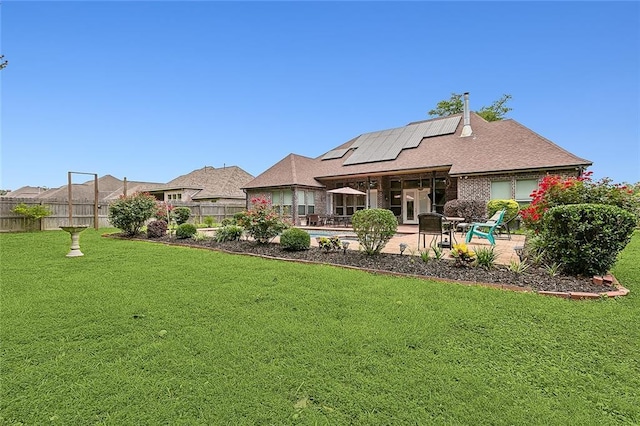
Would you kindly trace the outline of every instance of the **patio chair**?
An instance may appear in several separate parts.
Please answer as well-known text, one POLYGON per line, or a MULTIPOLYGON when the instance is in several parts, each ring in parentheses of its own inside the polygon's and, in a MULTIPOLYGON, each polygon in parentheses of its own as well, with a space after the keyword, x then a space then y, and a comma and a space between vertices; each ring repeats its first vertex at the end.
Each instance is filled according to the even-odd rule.
POLYGON ((469 243, 474 235, 489 240, 490 244, 495 246, 495 239, 494 234, 499 226, 501 225, 506 209, 504 209, 497 212, 489 219, 485 222, 475 223, 472 224, 466 236, 466 243, 469 243))
POLYGON ((440 239, 439 246, 450 248, 452 233, 451 227, 445 227, 445 215, 433 212, 431 213, 423 213, 418 215, 419 228, 418 239, 418 248, 422 237, 423 247, 426 247, 426 236, 431 234, 432 238, 430 243, 430 247, 438 238, 440 239), (447 239, 443 240, 446 235, 447 239))
POLYGON ((510 229, 512 225, 517 219, 519 216, 519 211, 518 213, 507 220, 498 225, 497 229, 498 235, 502 235, 504 233, 508 234, 507 235, 507 239, 511 241, 511 236, 510 229))
POLYGON ((319 226, 320 224, 320 219, 318 214, 311 214, 307 216, 307 225, 310 226, 319 226))

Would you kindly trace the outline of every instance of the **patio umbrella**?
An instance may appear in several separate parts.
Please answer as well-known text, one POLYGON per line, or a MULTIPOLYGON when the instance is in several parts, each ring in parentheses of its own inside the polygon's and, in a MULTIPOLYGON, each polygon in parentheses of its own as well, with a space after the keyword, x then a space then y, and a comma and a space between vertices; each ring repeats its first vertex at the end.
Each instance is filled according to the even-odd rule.
POLYGON ((350 187, 344 187, 326 191, 329 193, 337 194, 356 195, 366 195, 366 193, 352 188, 350 187))

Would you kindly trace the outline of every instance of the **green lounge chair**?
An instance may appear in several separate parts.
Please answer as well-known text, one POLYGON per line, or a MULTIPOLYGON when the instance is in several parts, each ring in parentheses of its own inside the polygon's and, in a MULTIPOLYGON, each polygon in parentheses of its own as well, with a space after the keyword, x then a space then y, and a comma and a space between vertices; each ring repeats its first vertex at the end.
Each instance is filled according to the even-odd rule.
POLYGON ((466 243, 469 243, 474 235, 479 236, 477 237, 488 239, 491 245, 495 245, 495 240, 494 233, 498 227, 502 224, 502 222, 506 209, 504 209, 497 212, 489 219, 485 222, 479 223, 473 223, 467 233, 466 238, 466 243))

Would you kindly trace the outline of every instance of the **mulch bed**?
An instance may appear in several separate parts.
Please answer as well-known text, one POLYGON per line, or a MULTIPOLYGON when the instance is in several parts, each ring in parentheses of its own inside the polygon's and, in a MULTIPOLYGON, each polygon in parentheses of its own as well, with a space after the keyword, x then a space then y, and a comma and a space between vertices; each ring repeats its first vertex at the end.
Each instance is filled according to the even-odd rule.
MULTIPOLYGON (((148 239, 143 233, 133 238, 172 244, 200 247, 234 253, 241 253, 283 259, 341 265, 362 269, 429 277, 474 283, 510 285, 533 291, 600 293, 615 290, 613 286, 592 284, 591 277, 579 277, 563 275, 551 276, 544 268, 531 266, 523 273, 512 272, 505 265, 498 265, 492 270, 469 266, 456 267, 453 260, 444 258, 438 261, 431 259, 427 264, 416 256, 385 253, 373 256, 368 256, 361 252, 353 250, 326 252, 316 247, 301 251, 284 251, 279 244, 259 244, 246 240, 218 243, 211 239, 198 241, 191 239, 176 239, 174 235, 156 239, 148 239)), ((109 236, 123 237, 117 233, 109 236)))

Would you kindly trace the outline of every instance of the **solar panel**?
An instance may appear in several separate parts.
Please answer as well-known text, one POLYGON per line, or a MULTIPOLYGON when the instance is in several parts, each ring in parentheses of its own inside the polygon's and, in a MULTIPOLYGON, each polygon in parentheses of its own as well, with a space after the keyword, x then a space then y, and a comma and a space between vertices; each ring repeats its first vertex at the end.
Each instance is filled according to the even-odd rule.
MULTIPOLYGON (((402 127, 364 134, 357 138, 351 146, 351 148, 356 148, 354 152, 344 163, 344 165, 357 164, 372 162, 393 160, 398 156, 403 149, 414 148, 418 147, 423 138, 443 135, 453 133, 461 120, 461 116, 457 116, 413 124, 402 127)), ((326 156, 335 151, 332 151, 322 158, 327 160, 326 156)), ((339 157, 331 157, 334 158, 341 158, 343 154, 339 157)))
POLYGON ((325 160, 341 158, 349 151, 348 147, 347 149, 338 149, 327 152, 321 159, 321 160, 325 160))

